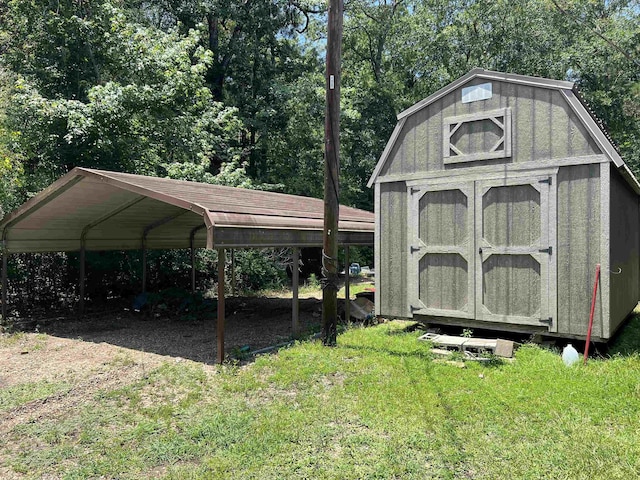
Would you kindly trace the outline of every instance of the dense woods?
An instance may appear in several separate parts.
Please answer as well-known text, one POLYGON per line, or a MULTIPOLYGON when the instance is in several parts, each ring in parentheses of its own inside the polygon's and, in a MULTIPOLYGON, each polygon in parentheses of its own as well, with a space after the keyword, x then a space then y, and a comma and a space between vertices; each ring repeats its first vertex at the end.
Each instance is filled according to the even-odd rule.
MULTIPOLYGON (((9 0, 0 3, 0 205, 5 214, 76 165, 318 196, 322 196, 324 88, 325 2, 297 0, 9 0)), ((374 197, 365 184, 394 126, 395 114, 475 67, 575 81, 594 111, 603 120, 632 170, 640 173, 640 3, 630 0, 349 0, 345 2, 343 61, 341 159, 341 203, 372 210, 374 197)))
MULTIPOLYGON (((5 213, 75 165, 270 189, 320 197, 322 189, 323 73, 326 9, 325 2, 282 0, 149 0, 11 0, 0 6, 0 174, 2 178, 1 204, 5 213)), ((396 113, 475 67, 576 81, 597 115, 603 119, 628 162, 638 171, 640 155, 640 5, 634 1, 554 0, 377 0, 349 0, 345 6, 344 77, 342 112, 342 203, 372 209, 372 194, 364 185, 394 125, 396 113)))

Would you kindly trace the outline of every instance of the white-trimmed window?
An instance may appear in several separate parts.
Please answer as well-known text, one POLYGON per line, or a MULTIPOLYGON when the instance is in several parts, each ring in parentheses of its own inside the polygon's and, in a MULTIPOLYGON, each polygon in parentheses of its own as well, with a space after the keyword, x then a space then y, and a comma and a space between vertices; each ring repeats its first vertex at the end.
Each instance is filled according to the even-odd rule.
POLYGON ((463 115, 445 118, 443 125, 443 148, 444 164, 450 164, 475 161, 506 158, 511 156, 511 108, 503 108, 498 110, 463 115))

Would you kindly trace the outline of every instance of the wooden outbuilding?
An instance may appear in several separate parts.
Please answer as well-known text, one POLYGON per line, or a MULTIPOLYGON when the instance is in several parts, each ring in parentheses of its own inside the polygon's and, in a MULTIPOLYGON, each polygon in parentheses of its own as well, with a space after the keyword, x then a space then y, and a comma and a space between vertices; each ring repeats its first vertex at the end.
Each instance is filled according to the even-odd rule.
POLYGON ((414 318, 429 322, 534 332, 555 336, 583 338, 587 331, 596 266, 601 263, 602 273, 597 296, 593 334, 594 340, 609 340, 640 298, 640 187, 599 120, 593 115, 572 82, 554 80, 475 69, 400 114, 395 129, 370 179, 369 186, 375 185, 376 314, 388 317, 414 318))

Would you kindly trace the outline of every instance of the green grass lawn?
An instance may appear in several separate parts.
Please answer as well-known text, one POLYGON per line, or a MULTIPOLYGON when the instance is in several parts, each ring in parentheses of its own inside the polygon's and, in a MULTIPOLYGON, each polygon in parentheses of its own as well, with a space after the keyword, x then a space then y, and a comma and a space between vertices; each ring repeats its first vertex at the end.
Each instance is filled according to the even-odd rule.
MULTIPOLYGON (((513 363, 489 365, 468 364, 465 369, 433 362, 428 344, 417 341, 418 332, 406 333, 404 323, 394 322, 370 328, 352 328, 339 336, 337 348, 326 348, 315 342, 300 343, 274 354, 262 356, 246 366, 225 366, 213 373, 194 363, 170 363, 149 373, 142 381, 116 391, 100 391, 80 407, 61 413, 58 418, 44 418, 17 426, 0 440, 0 459, 8 468, 34 478, 50 475, 68 478, 333 478, 470 478, 485 479, 542 478, 627 479, 640 477, 640 346, 621 345, 624 354, 567 369, 557 353, 531 344, 520 348, 513 363)), ((640 320, 634 319, 627 328, 635 336, 640 329, 640 320)))

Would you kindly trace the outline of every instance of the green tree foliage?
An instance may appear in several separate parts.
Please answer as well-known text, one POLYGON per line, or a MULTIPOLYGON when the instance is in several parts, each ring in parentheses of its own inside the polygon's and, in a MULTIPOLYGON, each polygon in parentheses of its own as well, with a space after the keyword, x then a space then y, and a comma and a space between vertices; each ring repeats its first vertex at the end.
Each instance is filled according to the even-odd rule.
MULTIPOLYGON (((11 0, 0 3, 0 201, 5 212, 74 166, 88 166, 254 188, 277 189, 291 193, 321 197, 323 181, 324 61, 326 3, 315 0, 11 0)), ((341 146, 341 203, 371 209, 374 197, 365 184, 396 123, 395 115, 475 67, 575 81, 597 116, 603 120, 631 168, 640 175, 640 10, 637 0, 346 0, 344 23, 341 146)))
POLYGON ((54 178, 77 166, 101 168, 156 175, 187 171, 209 172, 213 160, 218 165, 237 156, 237 141, 242 125, 234 109, 214 100, 204 78, 212 61, 210 53, 200 46, 198 31, 182 35, 175 29, 167 32, 132 22, 123 10, 109 3, 92 3, 91 11, 81 2, 61 3, 55 11, 48 2, 17 0, 11 3, 7 18, 24 20, 8 22, 5 63, 16 75, 6 113, 4 127, 18 134, 10 148, 24 159, 24 166, 29 176, 31 191, 40 189, 54 178))
POLYGON ((301 54, 301 43, 297 33, 302 28, 305 21, 302 13, 308 8, 289 0, 256 1, 252 0, 236 1, 222 0, 204 1, 198 0, 151 0, 146 6, 155 22, 163 28, 176 28, 185 35, 194 30, 199 32, 201 46, 206 49, 211 58, 205 74, 207 84, 215 100, 238 108, 238 114, 245 126, 240 139, 243 149, 243 160, 247 161, 247 170, 252 177, 262 182, 270 178, 269 138, 284 131, 288 122, 286 103, 291 90, 288 86, 310 67, 301 54))
POLYGON ((24 173, 21 156, 17 154, 11 149, 11 145, 15 143, 19 137, 19 133, 10 129, 6 126, 6 110, 10 100, 10 88, 7 88, 11 81, 11 75, 0 67, 0 218, 20 204, 20 198, 18 192, 24 181, 24 173))

